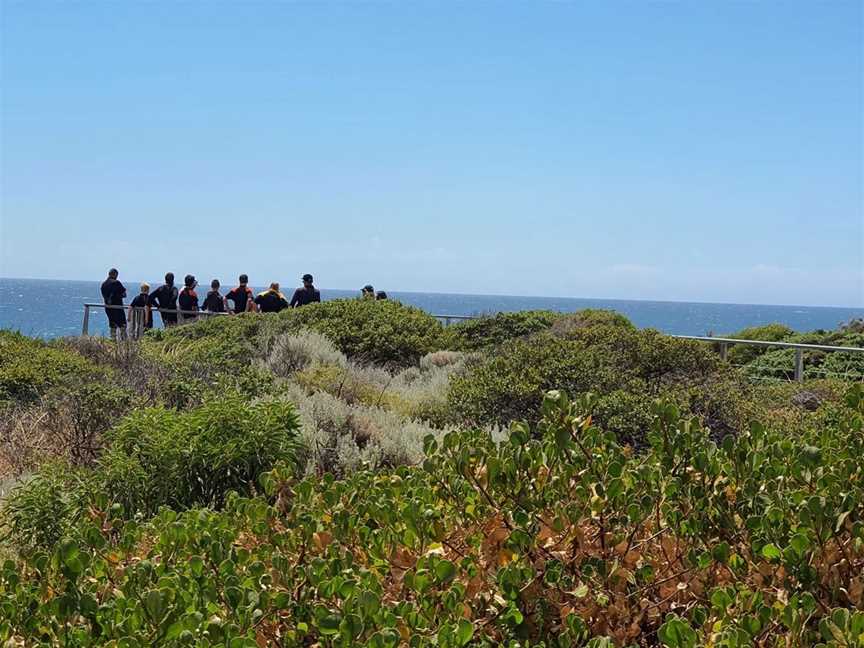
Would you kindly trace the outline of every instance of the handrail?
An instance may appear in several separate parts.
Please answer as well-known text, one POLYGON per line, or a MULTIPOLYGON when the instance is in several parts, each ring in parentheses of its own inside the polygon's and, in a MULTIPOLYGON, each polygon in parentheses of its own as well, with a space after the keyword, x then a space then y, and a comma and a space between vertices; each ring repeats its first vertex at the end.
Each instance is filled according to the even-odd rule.
MULTIPOLYGON (((152 312, 169 313, 188 315, 225 315, 228 313, 222 312, 215 312, 203 310, 192 311, 188 310, 172 309, 167 309, 155 307, 150 307, 152 312)), ((119 309, 126 310, 130 308, 143 310, 147 307, 134 307, 130 305, 113 305, 90 303, 84 303, 84 308, 96 308, 119 309)))
POLYGON ((837 351, 846 352, 864 352, 864 347, 851 347, 824 345, 801 343, 793 343, 777 341, 753 340, 705 336, 673 335, 670 337, 716 343, 729 344, 744 344, 752 346, 773 347, 791 348, 809 350, 837 351))
MULTIPOLYGON (((89 321, 91 308, 100 308, 125 311, 130 308, 141 313, 142 313, 149 307, 134 307, 130 305, 114 305, 91 303, 83 303, 84 309, 82 325, 82 336, 89 336, 89 321)), ((175 309, 167 309, 155 307, 150 307, 151 312, 178 314, 184 316, 204 317, 221 316, 229 314, 224 312, 198 311, 194 311, 175 309)))

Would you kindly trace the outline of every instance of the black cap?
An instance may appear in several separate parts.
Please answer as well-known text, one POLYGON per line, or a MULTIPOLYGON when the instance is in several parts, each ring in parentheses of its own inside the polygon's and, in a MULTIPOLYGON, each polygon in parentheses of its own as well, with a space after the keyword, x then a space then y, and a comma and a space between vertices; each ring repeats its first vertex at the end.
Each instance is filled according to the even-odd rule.
POLYGON ((363 287, 362 291, 365 292, 374 293, 374 288, 372 285, 368 284, 363 287))
POLYGON ((312 275, 307 273, 303 275, 302 280, 304 282, 313 282, 313 277, 312 275))

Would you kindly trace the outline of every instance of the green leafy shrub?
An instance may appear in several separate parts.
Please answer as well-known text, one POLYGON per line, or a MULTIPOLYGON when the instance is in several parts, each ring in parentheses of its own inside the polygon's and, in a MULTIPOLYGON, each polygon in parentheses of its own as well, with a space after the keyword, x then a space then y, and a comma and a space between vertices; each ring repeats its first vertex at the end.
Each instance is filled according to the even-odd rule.
POLYGON ((560 314, 551 327, 551 333, 564 337, 577 330, 597 326, 615 326, 633 330, 636 328, 627 317, 614 311, 601 309, 584 309, 573 313, 560 314))
POLYGON ((93 492, 119 507, 126 516, 140 515, 151 516, 163 505, 181 509, 197 506, 221 507, 229 490, 252 495, 259 476, 280 462, 297 463, 300 451, 297 439, 299 423, 294 407, 289 402, 269 401, 249 402, 237 395, 228 395, 183 413, 154 407, 133 412, 105 435, 108 447, 91 471, 49 469, 20 484, 9 495, 3 515, 15 531, 16 538, 30 538, 25 531, 36 528, 44 519, 54 516, 56 521, 44 537, 55 537, 58 529, 68 529, 84 515, 83 503, 93 492))
POLYGON ((224 645, 481 647, 506 646, 607 648, 613 646, 805 646, 852 648, 864 639, 864 587, 860 567, 864 554, 864 389, 857 387, 832 424, 794 439, 758 424, 719 444, 671 403, 654 403, 645 453, 634 454, 595 424, 593 397, 572 401, 559 391, 546 394, 537 426, 515 425, 503 444, 478 429, 427 438, 423 466, 404 467, 382 474, 361 470, 340 481, 327 475, 296 482, 292 472, 277 468, 261 478, 268 497, 228 497, 223 512, 162 510, 151 521, 126 521, 104 502, 95 502, 77 532, 46 552, 30 552, 0 566, 0 640, 11 645, 224 645))
POLYGON ((544 310, 530 310, 482 316, 476 319, 464 320, 447 327, 448 346, 461 350, 478 350, 499 345, 507 341, 549 329, 560 315, 556 312, 544 310))
POLYGON ((350 358, 361 362, 403 366, 417 363, 422 356, 441 348, 443 340, 443 328, 433 317, 420 309, 404 305, 394 300, 375 300, 342 299, 313 304, 278 314, 279 319, 295 330, 304 327, 317 331, 332 341, 340 351, 350 358))
POLYGON ((154 408, 133 413, 106 435, 110 446, 98 465, 106 492, 127 510, 152 514, 163 504, 181 509, 196 506, 220 506, 226 493, 232 490, 247 494, 253 490, 258 476, 279 462, 293 461, 298 451, 297 434, 299 423, 293 405, 278 401, 261 401, 250 403, 240 396, 230 394, 184 413, 154 408))
MULTIPOLYGON (((638 430, 643 428, 647 403, 662 394, 695 411, 708 410, 709 394, 723 384, 734 394, 739 388, 735 377, 706 346, 665 336, 651 330, 638 331, 621 326, 597 326, 571 330, 564 339, 548 334, 539 334, 529 339, 516 341, 482 360, 465 374, 456 376, 451 381, 449 403, 457 414, 467 420, 483 424, 494 423, 505 425, 514 420, 534 420, 539 413, 540 395, 545 390, 558 386, 573 394, 592 392, 607 394, 618 404, 638 405, 635 410, 643 414, 626 419, 626 410, 611 403, 600 411, 609 417, 603 424, 627 440, 639 442, 638 430)), ((713 424, 726 431, 737 428, 738 417, 733 397, 723 400, 732 409, 711 408, 713 424)))
POLYGON ((51 387, 62 383, 69 384, 84 380, 95 380, 103 374, 95 365, 75 353, 48 345, 44 342, 10 331, 0 330, 0 406, 11 401, 31 401, 43 394, 51 387))
MULTIPOLYGON (((748 340, 779 341, 785 341, 796 333, 785 325, 776 323, 766 325, 750 327, 724 337, 748 340)), ((745 345, 732 345, 728 352, 728 358, 731 363, 737 365, 743 365, 749 363, 770 350, 770 347, 765 347, 745 345)))

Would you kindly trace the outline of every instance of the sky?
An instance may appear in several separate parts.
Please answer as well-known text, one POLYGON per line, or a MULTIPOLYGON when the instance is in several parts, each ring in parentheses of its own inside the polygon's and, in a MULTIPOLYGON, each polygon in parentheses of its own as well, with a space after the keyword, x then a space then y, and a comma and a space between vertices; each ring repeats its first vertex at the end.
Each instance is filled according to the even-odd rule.
POLYGON ((100 280, 112 265, 128 280, 191 272, 203 283, 216 276, 226 284, 245 271, 258 286, 277 279, 290 287, 307 271, 325 288, 356 288, 367 283, 388 290, 778 304, 864 306, 864 19, 861 2, 365 2, 53 2, 0 0, 0 276, 100 280))

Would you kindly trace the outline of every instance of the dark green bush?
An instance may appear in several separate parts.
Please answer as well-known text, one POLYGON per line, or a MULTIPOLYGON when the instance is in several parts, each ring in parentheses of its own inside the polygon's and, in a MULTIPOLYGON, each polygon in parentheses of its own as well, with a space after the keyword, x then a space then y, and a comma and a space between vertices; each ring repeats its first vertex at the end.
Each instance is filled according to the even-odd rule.
MULTIPOLYGON (((452 380, 448 399, 457 416, 476 423, 505 425, 514 420, 534 420, 538 416, 541 394, 555 385, 573 395, 589 392, 608 394, 598 410, 601 423, 625 440, 639 442, 639 430, 644 430, 649 403, 662 394, 701 415, 723 430, 737 426, 738 415, 733 402, 731 411, 721 411, 713 404, 709 394, 722 391, 720 385, 736 394, 740 389, 735 375, 719 361, 707 346, 669 337, 652 330, 635 330, 620 326, 598 326, 572 330, 565 339, 548 334, 538 334, 528 339, 514 341, 483 360, 467 373, 452 380), (631 406, 636 414, 632 418, 626 415, 631 406)), ((722 400, 729 405, 729 397, 722 400)))
POLYGON ((95 365, 73 352, 53 347, 40 340, 27 337, 15 332, 0 330, 0 404, 11 401, 28 401, 36 399, 54 385, 85 380, 92 380, 104 373, 95 365))
POLYGON ((566 313, 544 310, 528 310, 485 316, 475 319, 462 321, 447 328, 448 345, 454 349, 471 351, 492 348, 510 340, 528 336, 543 331, 550 330, 555 334, 566 338, 573 331, 596 326, 619 326, 631 329, 635 328, 626 317, 613 311, 594 309, 586 309, 571 313, 566 313))
POLYGON ((611 310, 595 309, 584 309, 573 313, 559 314, 551 328, 552 333, 564 337, 577 330, 597 326, 615 326, 635 330, 635 327, 626 316, 611 310))
POLYGON ((278 318, 287 329, 295 331, 305 327, 316 331, 326 336, 348 357, 359 361, 390 365, 403 365, 416 364, 423 355, 441 349, 443 342, 443 328, 437 320, 423 310, 404 305, 394 300, 375 301, 355 299, 343 299, 323 302, 280 313, 278 318))
POLYGON ((135 412, 106 435, 109 446, 97 469, 111 499, 130 511, 152 514, 163 504, 182 509, 194 506, 221 506, 225 494, 232 489, 244 494, 252 492, 258 476, 277 463, 296 459, 299 422, 291 403, 276 401, 262 401, 250 403, 238 395, 229 395, 186 412, 153 408, 135 412))
MULTIPOLYGON (((796 333, 790 328, 780 323, 773 323, 768 325, 749 327, 732 334, 721 336, 739 339, 773 341, 784 341, 796 333)), ((770 347, 764 347, 745 345, 734 345, 729 348, 728 358, 731 363, 737 365, 747 364, 765 353, 770 351, 770 347)))
POLYGON ((329 338, 347 357, 366 362, 399 365, 415 364, 424 354, 440 349, 443 343, 443 328, 432 316, 417 308, 406 306, 394 300, 374 301, 354 299, 333 300, 284 311, 276 315, 246 314, 235 317, 219 317, 148 334, 147 345, 165 356, 227 369, 235 368, 250 363, 252 359, 266 356, 270 343, 280 334, 297 332, 304 328, 315 330, 329 338))
POLYGON ((71 529, 84 514, 94 496, 119 507, 125 517, 154 515, 161 506, 183 509, 198 506, 221 507, 229 490, 248 495, 254 494, 259 476, 280 463, 296 464, 300 448, 297 436, 300 423, 292 404, 282 401, 250 403, 235 393, 185 412, 149 408, 132 413, 105 435, 109 447, 91 470, 77 470, 67 465, 50 465, 12 490, 3 508, 2 517, 17 544, 48 544, 71 529))
POLYGON ((496 346, 506 341, 549 329, 560 314, 552 311, 544 310, 530 310, 483 316, 475 319, 461 321, 447 328, 448 345, 452 348, 460 350, 477 350, 496 346))

